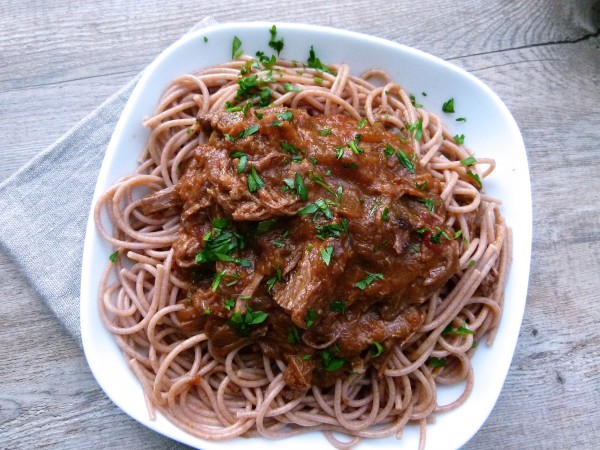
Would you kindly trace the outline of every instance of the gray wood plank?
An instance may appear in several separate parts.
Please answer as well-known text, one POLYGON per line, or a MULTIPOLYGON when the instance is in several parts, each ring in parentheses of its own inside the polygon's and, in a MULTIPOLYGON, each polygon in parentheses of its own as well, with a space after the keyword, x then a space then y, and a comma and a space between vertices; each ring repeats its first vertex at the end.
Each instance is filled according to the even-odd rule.
MULTIPOLYGON (((388 38, 439 55, 474 73, 497 92, 515 116, 525 140, 532 177, 534 208, 533 258, 527 308, 515 357, 501 396, 488 421, 465 448, 595 448, 600 434, 600 374, 598 293, 600 289, 600 185, 597 180, 600 133, 600 10, 595 0, 561 2, 542 0, 502 2, 431 0, 419 2, 356 1, 342 7, 334 2, 296 1, 292 7, 278 8, 273 0, 252 3, 226 0, 219 2, 218 12, 201 2, 176 1, 119 2, 1 1, 0 7, 0 182, 55 140, 133 76, 198 20, 210 13, 221 22, 239 20, 284 20, 334 26, 388 38)), ((111 404, 94 381, 79 347, 62 329, 10 260, 0 253, 0 361, 0 447, 17 448, 43 447, 61 449, 98 448, 186 448, 143 428, 111 404)))

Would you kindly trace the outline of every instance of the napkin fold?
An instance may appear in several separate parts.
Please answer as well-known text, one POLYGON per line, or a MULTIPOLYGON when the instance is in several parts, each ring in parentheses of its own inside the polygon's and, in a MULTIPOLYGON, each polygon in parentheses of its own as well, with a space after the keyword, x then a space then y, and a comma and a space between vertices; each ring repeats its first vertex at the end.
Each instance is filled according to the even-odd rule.
MULTIPOLYGON (((81 265, 86 224, 97 177, 109 142, 117 122, 142 72, 59 139, 0 185, 0 244, 6 253, 12 258, 39 295, 47 304, 70 334, 81 344, 79 304, 80 296, 81 265)), ((207 17, 195 25, 189 33, 217 23, 212 17, 207 17)))

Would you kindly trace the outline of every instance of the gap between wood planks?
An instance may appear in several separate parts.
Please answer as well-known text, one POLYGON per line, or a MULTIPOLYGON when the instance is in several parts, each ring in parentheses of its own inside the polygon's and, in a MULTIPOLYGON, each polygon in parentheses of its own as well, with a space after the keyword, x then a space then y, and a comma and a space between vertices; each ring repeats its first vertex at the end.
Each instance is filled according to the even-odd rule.
POLYGON ((445 59, 449 61, 477 56, 487 55, 499 53, 516 50, 526 49, 545 46, 553 45, 570 44, 574 44, 586 41, 600 36, 600 27, 595 32, 586 34, 578 38, 552 41, 540 43, 529 44, 521 46, 513 47, 502 49, 494 50, 466 55, 450 57, 445 59))

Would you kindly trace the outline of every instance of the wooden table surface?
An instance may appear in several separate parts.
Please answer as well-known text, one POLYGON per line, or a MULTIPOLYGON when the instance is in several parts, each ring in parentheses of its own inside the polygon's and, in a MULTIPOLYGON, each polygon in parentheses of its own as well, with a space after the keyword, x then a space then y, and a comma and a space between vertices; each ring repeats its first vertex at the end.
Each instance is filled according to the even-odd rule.
MULTIPOLYGON (((533 192, 534 220, 533 254, 527 306, 514 359, 502 392, 490 418, 465 448, 599 448, 600 431, 600 181, 600 3, 596 0, 561 0, 467 1, 443 0, 402 1, 356 0, 345 5, 307 0, 293 2, 228 0, 213 3, 218 9, 208 7, 210 2, 175 1, 34 1, 0 0, 0 182, 6 179, 22 165, 53 142, 142 69, 166 47, 202 18, 210 14, 220 22, 258 20, 304 22, 333 26, 383 37, 432 53, 470 71, 496 91, 510 109, 522 131, 529 159, 533 192)), ((79 345, 62 328, 7 255, 0 253, 0 448, 46 448, 59 449, 110 448, 145 449, 186 448, 137 424, 109 401, 91 375, 79 345)))

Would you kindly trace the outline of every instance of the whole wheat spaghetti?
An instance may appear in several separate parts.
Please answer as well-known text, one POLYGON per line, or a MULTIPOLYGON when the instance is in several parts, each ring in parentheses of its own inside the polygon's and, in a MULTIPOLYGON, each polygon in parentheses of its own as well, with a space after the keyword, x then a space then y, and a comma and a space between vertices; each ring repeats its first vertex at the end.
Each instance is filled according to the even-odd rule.
POLYGON ((425 429, 436 413, 459 407, 467 399, 474 381, 470 358, 484 334, 490 345, 501 316, 504 283, 510 259, 510 235, 499 210, 499 201, 484 195, 479 184, 495 167, 493 159, 475 158, 467 147, 457 143, 438 117, 415 105, 406 91, 382 72, 374 69, 357 78, 346 65, 331 65, 328 72, 280 60, 266 67, 245 56, 237 60, 174 79, 166 89, 154 115, 144 122, 152 132, 136 173, 118 180, 97 202, 94 215, 99 232, 117 252, 105 270, 100 287, 99 310, 105 326, 111 331, 143 388, 151 416, 156 409, 184 431, 205 440, 220 440, 259 435, 278 439, 311 430, 322 430, 335 448, 351 448, 360 438, 401 437, 404 427, 410 423, 421 426, 421 446, 425 444, 425 429), (209 136, 196 118, 261 101, 259 97, 239 100, 241 71, 262 81, 262 86, 270 88, 269 106, 303 109, 311 116, 340 114, 378 126, 409 139, 416 156, 415 162, 441 184, 440 197, 447 213, 444 226, 455 235, 442 237, 459 242, 458 271, 419 307, 424 314, 423 324, 407 340, 388 349, 384 361, 338 379, 331 386, 290 389, 283 378, 287 362, 265 356, 252 341, 220 357, 206 333, 183 333, 177 314, 186 308, 181 302, 190 288, 188 280, 182 279, 176 271, 173 246, 180 233, 181 211, 174 208, 161 215, 142 213, 142 197, 168 191, 180 182, 187 163, 209 136), (462 395, 449 405, 437 405, 436 386, 463 382, 467 385, 462 395), (341 432, 349 437, 344 441, 332 432, 341 432))

